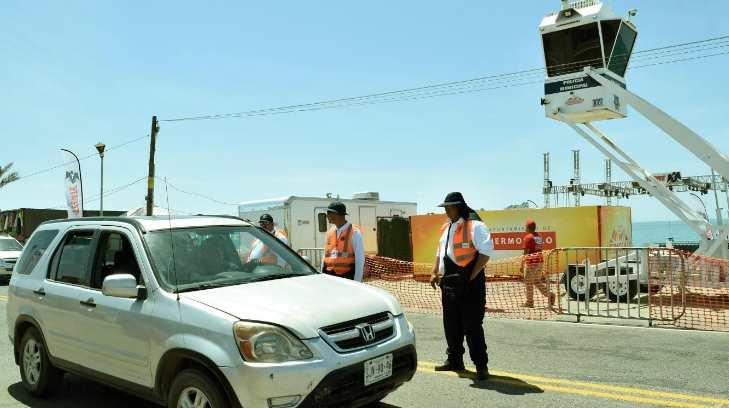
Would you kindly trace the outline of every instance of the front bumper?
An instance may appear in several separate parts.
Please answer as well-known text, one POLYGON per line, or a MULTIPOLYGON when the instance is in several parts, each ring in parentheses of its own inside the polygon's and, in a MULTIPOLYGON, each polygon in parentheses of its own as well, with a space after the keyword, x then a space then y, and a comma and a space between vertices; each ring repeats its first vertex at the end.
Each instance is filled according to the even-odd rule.
POLYGON ((349 353, 337 353, 321 338, 304 341, 316 356, 311 360, 279 364, 253 364, 247 363, 234 367, 220 367, 239 400, 241 406, 248 408, 268 408, 268 398, 298 395, 302 397, 298 407, 359 406, 383 397, 414 376, 417 364, 414 333, 409 329, 406 318, 402 316, 396 320, 396 334, 392 339, 369 348, 349 353), (393 353, 393 373, 391 377, 364 388, 364 362, 389 353, 393 353))
POLYGON ((307 397, 299 407, 304 408, 348 407, 361 407, 381 400, 387 395, 412 378, 417 368, 417 354, 414 346, 408 346, 393 352, 393 373, 390 378, 368 386, 364 386, 364 363, 355 364, 332 372, 324 378, 314 390, 307 397))

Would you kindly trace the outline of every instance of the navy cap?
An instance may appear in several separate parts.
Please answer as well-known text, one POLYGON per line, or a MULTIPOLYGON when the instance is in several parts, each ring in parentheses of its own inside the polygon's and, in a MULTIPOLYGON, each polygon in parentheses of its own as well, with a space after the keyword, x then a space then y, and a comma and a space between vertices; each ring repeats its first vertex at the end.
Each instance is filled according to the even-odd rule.
POLYGON ((348 215, 346 211, 346 206, 342 202, 336 201, 331 203, 330 203, 327 210, 328 213, 334 213, 340 215, 348 215))
POLYGON ((268 222, 273 223, 274 221, 271 215, 269 214, 263 214, 259 219, 259 223, 268 222))

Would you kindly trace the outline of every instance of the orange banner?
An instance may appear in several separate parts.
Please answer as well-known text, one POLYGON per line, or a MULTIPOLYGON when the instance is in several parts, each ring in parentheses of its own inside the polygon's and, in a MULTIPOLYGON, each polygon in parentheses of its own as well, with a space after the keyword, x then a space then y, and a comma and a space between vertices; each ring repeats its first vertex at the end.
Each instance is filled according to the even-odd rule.
MULTIPOLYGON (((524 224, 527 219, 532 219, 537 223, 537 231, 545 238, 545 250, 560 247, 630 246, 631 228, 631 217, 630 208, 624 207, 583 206, 539 209, 518 209, 483 211, 477 212, 489 229, 494 240, 496 253, 493 259, 499 259, 521 255, 523 250, 523 238, 526 234, 524 224)), ((442 226, 448 220, 444 214, 430 214, 411 217, 411 239, 414 262, 433 263, 442 226)))

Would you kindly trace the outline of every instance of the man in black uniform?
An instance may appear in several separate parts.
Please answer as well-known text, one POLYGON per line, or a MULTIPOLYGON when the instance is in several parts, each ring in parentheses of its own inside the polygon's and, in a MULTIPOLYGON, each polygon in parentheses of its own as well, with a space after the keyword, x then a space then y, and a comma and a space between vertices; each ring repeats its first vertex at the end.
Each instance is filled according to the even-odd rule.
POLYGON ((485 280, 484 269, 493 251, 493 244, 488 229, 473 210, 467 205, 461 193, 456 192, 448 194, 441 206, 445 208, 449 221, 443 226, 437 254, 431 277, 431 285, 435 288, 438 283, 442 291, 443 321, 447 345, 447 359, 443 365, 435 367, 435 371, 464 371, 463 355, 465 351, 463 346, 464 336, 468 345, 470 356, 477 369, 477 381, 483 381, 489 378, 487 348, 482 324, 485 314, 485 280))

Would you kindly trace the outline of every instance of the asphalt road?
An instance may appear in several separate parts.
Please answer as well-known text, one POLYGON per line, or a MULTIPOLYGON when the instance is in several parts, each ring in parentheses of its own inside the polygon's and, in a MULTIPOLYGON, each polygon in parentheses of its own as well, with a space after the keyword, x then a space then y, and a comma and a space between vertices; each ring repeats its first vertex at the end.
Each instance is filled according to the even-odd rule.
MULTIPOLYGON (((594 325, 560 322, 541 322, 488 320, 485 325, 491 362, 492 380, 476 384, 467 373, 459 375, 436 373, 431 368, 443 358, 444 343, 439 315, 413 315, 408 316, 415 325, 418 339, 419 369, 414 379, 391 395, 381 404, 380 408, 445 407, 556 407, 563 408, 579 406, 600 407, 657 406, 697 408, 706 407, 729 406, 729 334, 661 329, 594 325)), ((0 326, 0 386, 6 393, 0 392, 0 407, 146 407, 153 407, 148 403, 87 380, 67 375, 61 393, 49 400, 43 401, 30 397, 21 386, 18 369, 14 364, 4 322, 7 287, 0 287, 0 315, 4 323, 0 326)))

